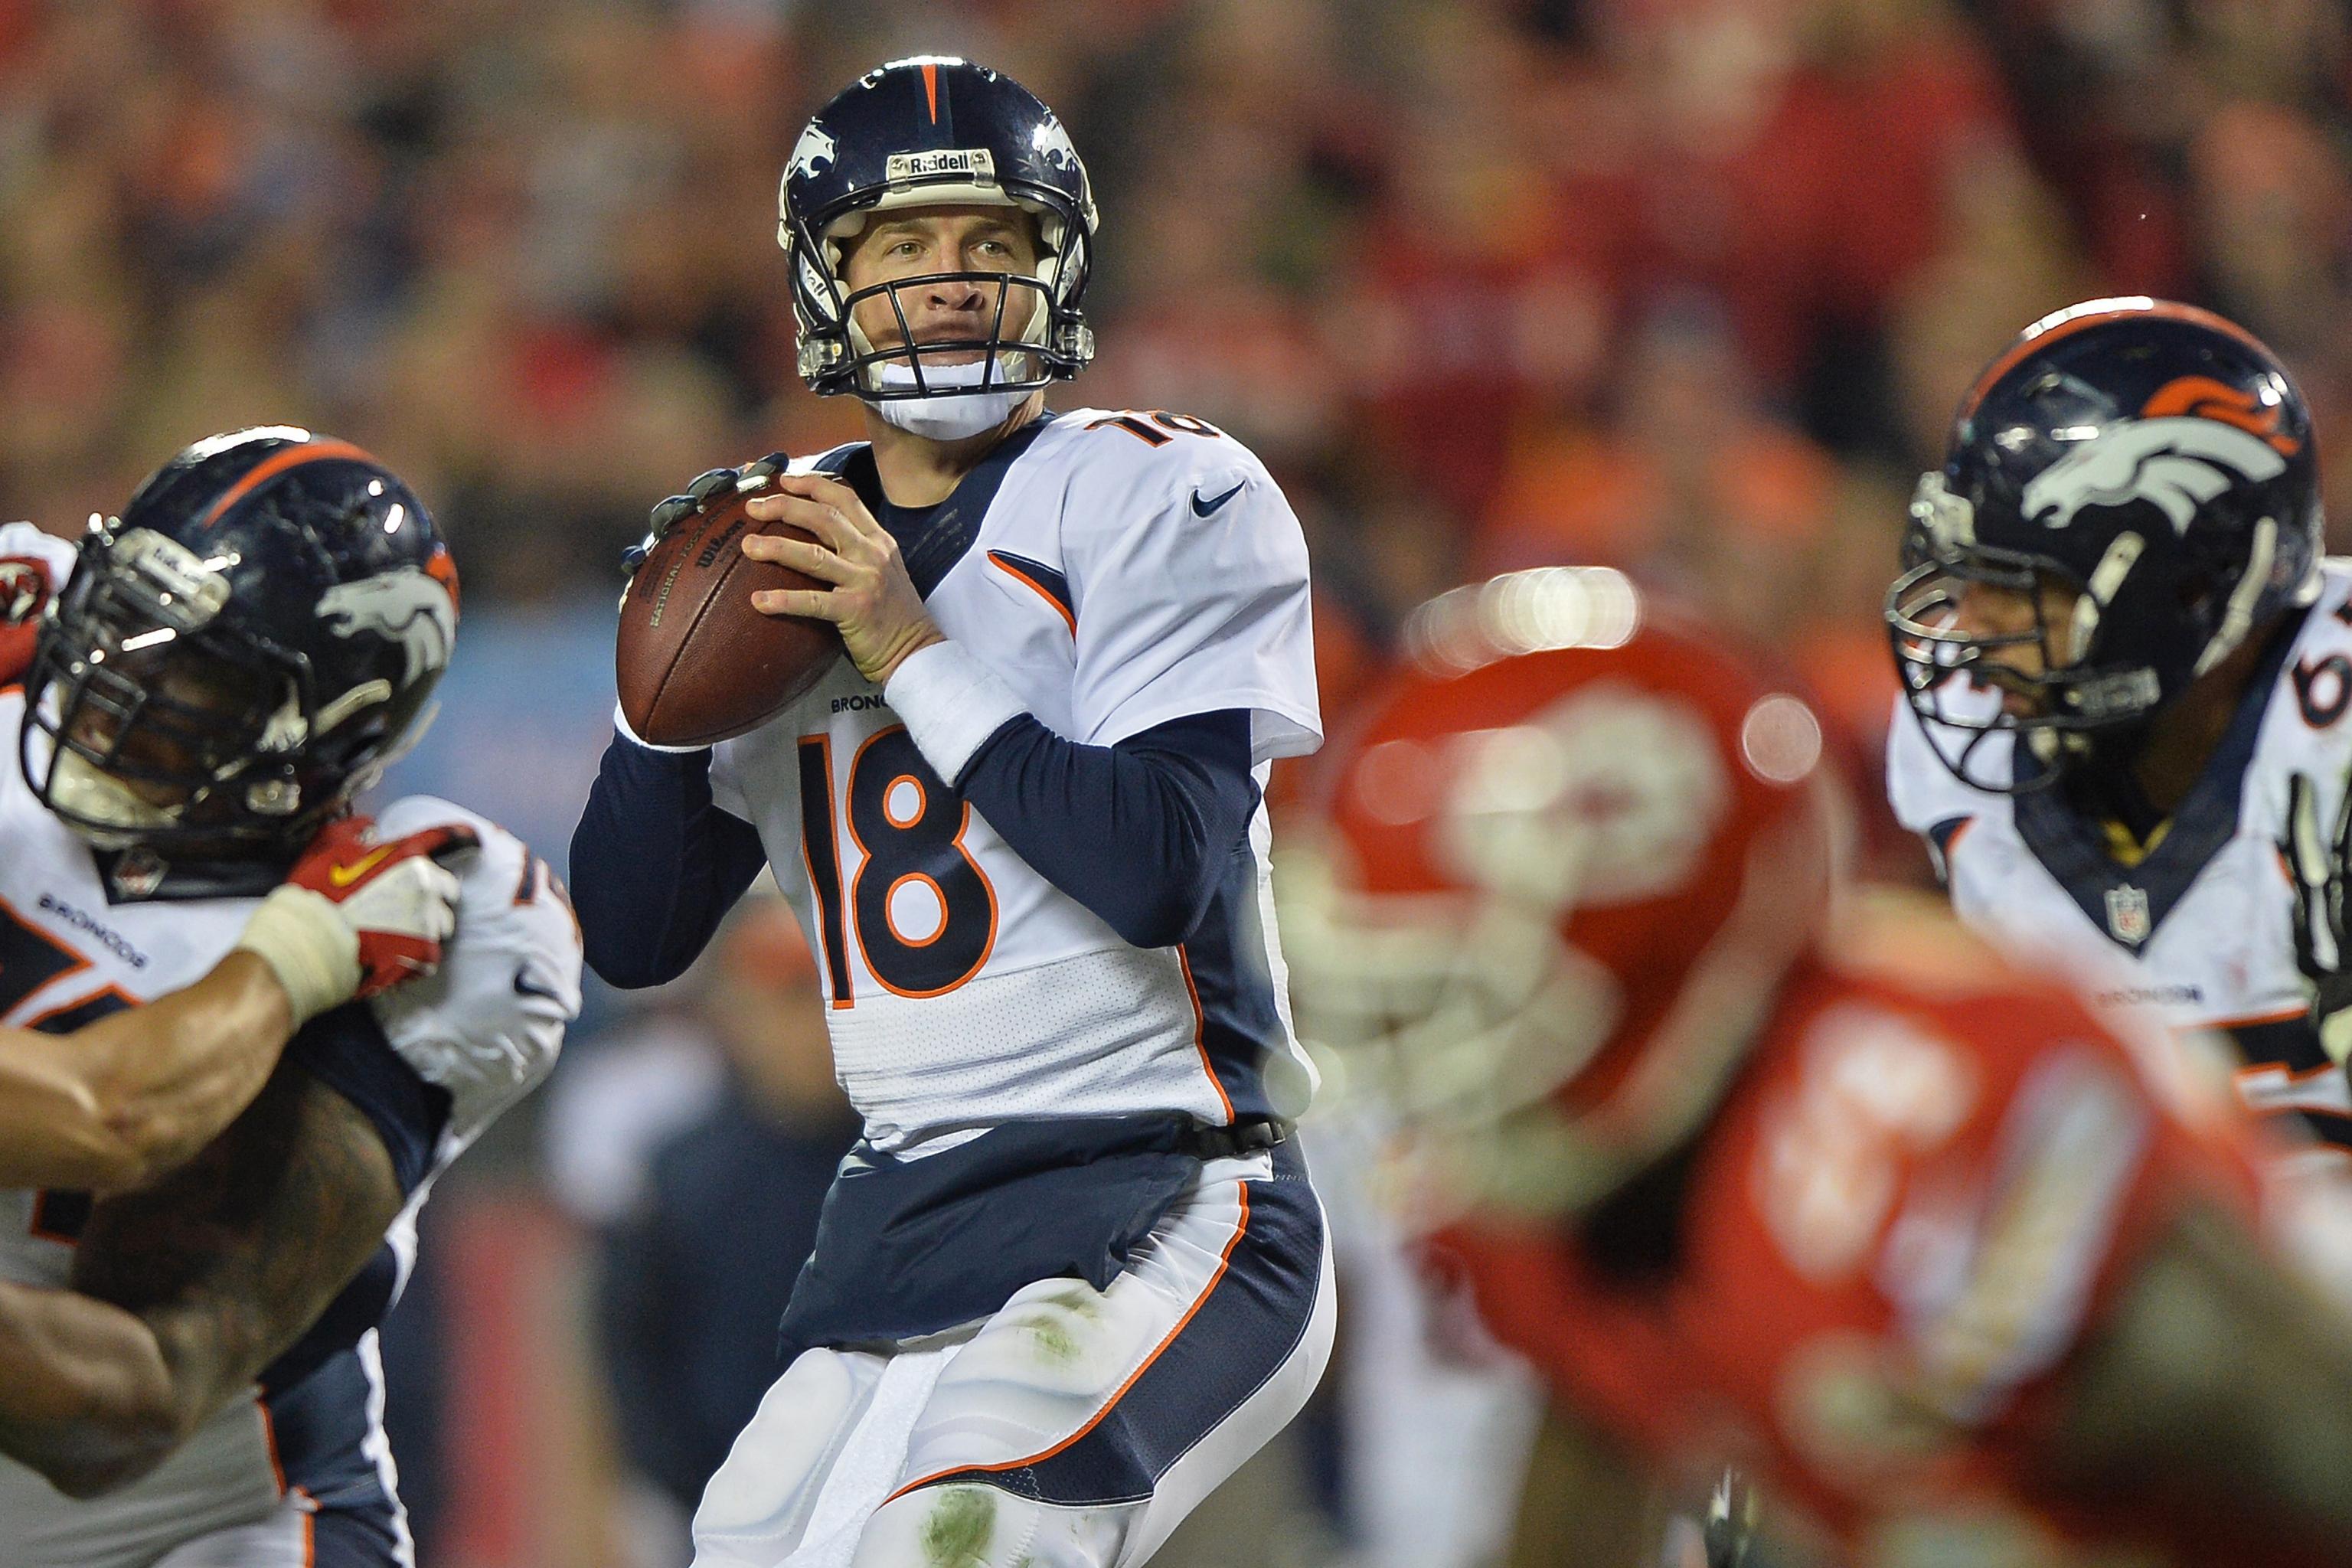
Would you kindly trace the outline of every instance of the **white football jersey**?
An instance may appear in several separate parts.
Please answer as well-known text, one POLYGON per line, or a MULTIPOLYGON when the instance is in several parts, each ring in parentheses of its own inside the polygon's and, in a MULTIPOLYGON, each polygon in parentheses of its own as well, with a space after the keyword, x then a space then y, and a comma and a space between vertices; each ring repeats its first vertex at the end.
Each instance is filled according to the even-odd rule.
MULTIPOLYGON (((2352 1101, 2343 1072, 2330 1066, 2306 1017, 2307 994, 2294 958, 2292 889, 2281 853, 2289 777, 2303 773, 2315 784, 2323 825, 2335 822, 2352 753, 2352 560, 2326 559, 2319 597, 2258 669, 2218 749, 2152 848, 2132 867, 2112 858, 2103 825, 2082 816, 2055 788, 2011 795, 1962 784, 1931 750, 1931 724, 1898 700, 1887 756, 1888 794, 1897 819, 1929 841, 1961 920, 2021 955, 2069 967, 2103 1006, 2152 1010, 2178 1028, 2202 1026, 2231 1034, 2245 1058, 2238 1083, 2250 1106, 2264 1112, 2299 1111, 2330 1142, 2352 1146, 2352 1101)), ((2014 750, 2009 735, 1988 738, 1972 763, 2006 784, 2014 750)), ((1948 730, 1932 740, 1951 756, 1969 736, 1948 730)), ((1985 692, 1964 695, 1990 709, 1999 700, 1985 692)))
MULTIPOLYGON (((1139 951, 1030 867, 928 766, 884 697, 843 658, 809 694, 757 731, 717 746, 710 776, 716 804, 756 826, 821 963, 837 1074, 880 1149, 923 1153, 1009 1119, 1176 1110, 1213 1124, 1304 1110, 1313 1076, 1292 1035, 1270 896, 1265 812, 1194 936, 1177 947, 1139 951)), ((1046 729, 1081 743, 1107 746, 1179 717, 1247 709, 1260 786, 1271 759, 1311 752, 1319 742, 1305 542, 1297 519, 1260 461, 1234 438, 1188 416, 1081 409, 1043 418, 1002 444, 934 511, 906 563, 941 630, 1004 680, 1046 729)), ((871 456, 861 443, 795 464, 871 485, 871 456)))
MULTIPOLYGON (((227 1406, 152 1474, 121 1491, 86 1502, 65 1499, 32 1470, 0 1458, 0 1563, 26 1568, 134 1568, 197 1536, 263 1518, 294 1489, 322 1504, 395 1511, 372 1326, 414 1260, 415 1218, 434 1177, 503 1110, 549 1073, 580 999, 581 941, 560 884, 519 839, 460 807, 421 795, 394 802, 378 816, 380 832, 393 837, 456 820, 477 829, 483 847, 462 864, 458 927, 437 973, 372 1002, 387 1036, 422 1073, 450 1093, 450 1110, 420 1182, 377 1257, 251 1401, 227 1406)), ((235 944, 258 896, 215 896, 173 884, 170 868, 141 852, 99 856, 35 800, 14 760, 24 708, 21 690, 0 692, 0 1022, 59 1031, 192 984, 235 944)), ((65 1285, 86 1200, 80 1194, 0 1192, 0 1278, 46 1286, 65 1285)), ((0 531, 0 556, 27 553, 14 527, 0 531)))

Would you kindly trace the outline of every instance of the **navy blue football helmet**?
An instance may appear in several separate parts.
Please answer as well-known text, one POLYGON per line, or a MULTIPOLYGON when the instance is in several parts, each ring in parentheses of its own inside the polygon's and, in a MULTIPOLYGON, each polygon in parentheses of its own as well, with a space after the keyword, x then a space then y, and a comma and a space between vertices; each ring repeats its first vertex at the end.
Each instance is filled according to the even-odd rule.
POLYGON ((2323 519, 2311 419, 2304 397, 2275 356, 2248 331, 2209 311, 2144 298, 2089 300, 2033 323, 1988 368, 1958 409, 1945 466, 1920 479, 1885 615, 1906 696, 1921 716, 1944 763, 1972 786, 2009 789, 2048 782, 2093 748, 2124 756, 2144 737, 2149 721, 2284 609, 2308 603, 2317 590, 2323 519), (1969 584, 1990 584, 2030 597, 2037 607, 2029 629, 1975 635, 1958 624, 1969 584), (1979 757, 1983 741, 2000 731, 2020 734, 2042 768, 2017 767, 2004 783, 1979 757), (2042 673, 2021 676, 1989 650, 2038 642, 2042 673), (2042 589, 2053 585, 2075 595, 2064 625, 2045 624, 2042 589), (2021 695, 2021 703, 1993 702, 1987 684, 2021 695))
POLYGON ((881 65, 829 101, 801 133, 781 182, 778 237, 788 256, 798 329, 800 374, 819 395, 850 392, 869 401, 1033 390, 1079 373, 1094 356, 1093 336, 1081 310, 1097 216, 1087 173, 1063 125, 1050 109, 1012 79, 957 58, 919 57, 881 65), (1035 275, 953 272, 896 279, 852 293, 842 278, 843 245, 877 214, 900 207, 951 204, 1010 205, 1033 214, 1038 225, 1041 259, 1035 275), (945 281, 1003 285, 987 337, 908 349, 898 290, 945 281), (868 342, 851 316, 858 303, 886 297, 899 317, 903 343, 880 350, 868 342), (978 351, 990 369, 979 379, 946 381, 925 360, 978 351), (1019 290, 1034 295, 1026 321, 1012 337, 1005 335, 1006 305, 1019 290), (883 377, 884 365, 910 368, 912 376, 883 377))
POLYGON ((269 426, 215 437, 186 447, 142 483, 119 518, 93 519, 68 582, 43 624, 26 683, 19 763, 36 796, 93 844, 239 855, 297 847, 421 732, 430 696, 450 656, 457 618, 457 575, 429 513, 399 479, 357 447, 296 428, 269 426))

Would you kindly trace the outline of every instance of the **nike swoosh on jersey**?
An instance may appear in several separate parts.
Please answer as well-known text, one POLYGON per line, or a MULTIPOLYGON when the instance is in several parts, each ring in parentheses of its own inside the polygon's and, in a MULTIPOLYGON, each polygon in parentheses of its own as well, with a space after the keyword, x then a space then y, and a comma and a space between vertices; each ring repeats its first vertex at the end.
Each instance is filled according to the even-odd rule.
POLYGON ((1212 514, 1229 501, 1245 487, 1247 481, 1244 480, 1220 495, 1205 500, 1198 490, 1193 491, 1192 498, 1192 508, 1197 515, 1204 518, 1212 514))
POLYGON ((387 846, 379 848, 360 860, 345 866, 337 866, 330 868, 329 879, 331 885, 338 888, 349 887, 366 874, 392 853, 392 847, 387 846))
POLYGON ((529 964, 518 966, 513 977, 512 987, 515 994, 521 996, 541 998, 562 1004, 562 999, 556 992, 541 984, 533 978, 529 964))

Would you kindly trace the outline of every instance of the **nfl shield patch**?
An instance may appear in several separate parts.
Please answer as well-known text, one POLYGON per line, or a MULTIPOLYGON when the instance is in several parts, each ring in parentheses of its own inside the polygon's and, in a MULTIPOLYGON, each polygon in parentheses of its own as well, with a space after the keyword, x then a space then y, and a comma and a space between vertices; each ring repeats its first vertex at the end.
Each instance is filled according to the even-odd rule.
POLYGON ((2134 886, 2123 885, 2106 890, 2105 899, 2108 928, 2113 937, 2120 942, 2136 945, 2147 940, 2151 929, 2150 905, 2146 891, 2134 886))
POLYGON ((142 846, 135 846, 121 853, 112 868, 110 879, 114 895, 119 898, 140 900, 152 895, 160 887, 168 870, 168 865, 152 850, 142 846))

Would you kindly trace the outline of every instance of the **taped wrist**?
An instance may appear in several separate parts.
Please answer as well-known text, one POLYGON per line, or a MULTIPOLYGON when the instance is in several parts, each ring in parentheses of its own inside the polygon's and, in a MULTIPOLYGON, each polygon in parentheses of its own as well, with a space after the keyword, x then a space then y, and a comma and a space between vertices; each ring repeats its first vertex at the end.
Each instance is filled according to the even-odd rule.
POLYGON ((976 753, 997 731, 1026 711, 1016 693, 991 668, 950 639, 927 646, 904 658, 885 687, 885 700, 904 723, 921 755, 951 788, 959 784, 976 753))
POLYGON ((236 945, 260 956, 271 968, 289 999, 296 1026, 351 998, 362 980, 358 937, 331 900, 314 890, 289 885, 275 889, 255 910, 236 945))

